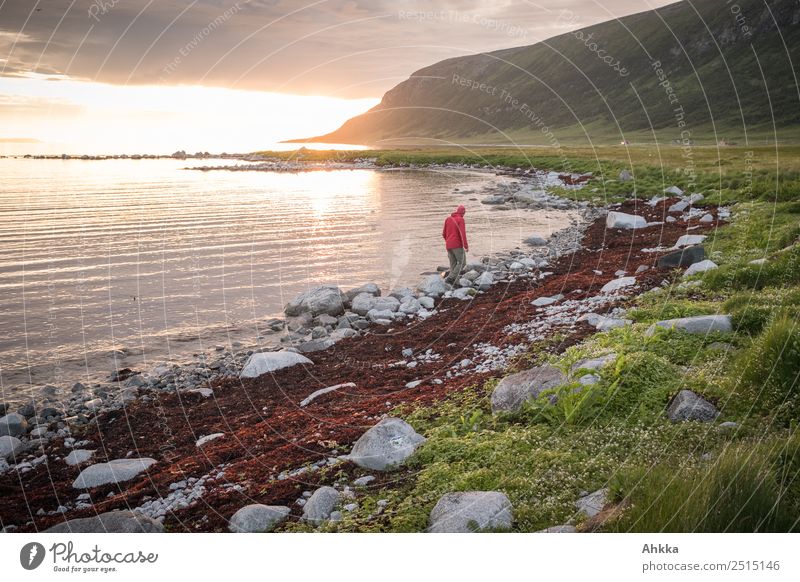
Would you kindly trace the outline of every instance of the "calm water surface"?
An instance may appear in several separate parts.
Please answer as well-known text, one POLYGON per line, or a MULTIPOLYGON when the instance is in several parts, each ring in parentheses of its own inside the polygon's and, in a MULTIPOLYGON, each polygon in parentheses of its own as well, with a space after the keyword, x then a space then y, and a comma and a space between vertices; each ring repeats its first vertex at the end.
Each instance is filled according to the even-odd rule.
POLYGON ((68 387, 72 382, 104 379, 115 366, 146 369, 163 360, 182 360, 194 353, 238 341, 250 344, 269 340, 264 320, 281 314, 282 306, 297 293, 322 281, 348 288, 373 280, 384 289, 418 283, 421 274, 447 262, 440 233, 443 219, 457 204, 465 204, 472 259, 516 246, 533 232, 547 234, 568 225, 568 212, 494 211, 478 202, 487 189, 504 186, 503 178, 479 172, 416 170, 344 170, 291 173, 196 171, 182 169, 192 165, 209 165, 209 161, 135 160, 104 161, 0 159, 0 400, 15 399, 26 386, 48 384, 68 387))

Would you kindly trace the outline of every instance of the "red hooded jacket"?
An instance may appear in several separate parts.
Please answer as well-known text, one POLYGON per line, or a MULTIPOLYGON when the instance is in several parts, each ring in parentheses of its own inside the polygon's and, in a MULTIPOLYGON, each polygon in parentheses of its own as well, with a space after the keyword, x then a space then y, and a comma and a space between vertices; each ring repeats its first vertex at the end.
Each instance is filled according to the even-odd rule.
POLYGON ((468 246, 464 218, 465 210, 464 206, 459 206, 455 212, 454 212, 445 220, 442 235, 445 240, 446 245, 446 249, 463 248, 468 251, 468 246))

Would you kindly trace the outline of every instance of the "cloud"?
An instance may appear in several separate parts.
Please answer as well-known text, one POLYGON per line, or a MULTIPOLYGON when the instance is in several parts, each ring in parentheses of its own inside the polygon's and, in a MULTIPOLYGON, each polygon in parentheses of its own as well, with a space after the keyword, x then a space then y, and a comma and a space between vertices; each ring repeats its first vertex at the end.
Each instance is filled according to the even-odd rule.
POLYGON ((59 73, 72 77, 117 84, 196 84, 299 94, 325 94, 349 98, 376 97, 418 69, 445 58, 529 44, 566 31, 558 16, 563 8, 577 15, 575 28, 668 3, 661 0, 647 7, 637 0, 616 0, 602 3, 584 0, 514 0, 453 0, 425 1, 355 0, 115 0, 7 0, 0 5, 0 75, 9 76, 31 71, 48 74, 59 73))

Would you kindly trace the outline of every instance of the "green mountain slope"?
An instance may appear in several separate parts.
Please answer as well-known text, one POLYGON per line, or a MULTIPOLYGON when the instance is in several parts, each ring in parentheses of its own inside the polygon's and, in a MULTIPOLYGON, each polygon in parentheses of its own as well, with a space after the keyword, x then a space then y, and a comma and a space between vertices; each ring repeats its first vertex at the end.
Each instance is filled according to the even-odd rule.
POLYGON ((377 144, 400 140, 421 142, 430 139, 447 141, 551 143, 601 134, 619 139, 656 133, 674 140, 741 138, 771 132, 774 126, 784 131, 800 126, 800 95, 797 66, 800 61, 800 4, 793 0, 687 0, 669 6, 588 27, 529 46, 449 59, 420 70, 385 94, 380 104, 329 134, 306 141, 377 144))

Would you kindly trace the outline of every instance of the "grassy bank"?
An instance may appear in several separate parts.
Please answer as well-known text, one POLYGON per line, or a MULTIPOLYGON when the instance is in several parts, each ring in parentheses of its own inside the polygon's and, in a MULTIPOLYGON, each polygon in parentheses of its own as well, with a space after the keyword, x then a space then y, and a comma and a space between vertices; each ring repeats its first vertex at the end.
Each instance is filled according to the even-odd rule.
POLYGON ((351 162, 371 158, 379 167, 425 166, 435 164, 466 164, 491 169, 542 169, 571 173, 591 173, 593 177, 582 191, 563 191, 566 196, 599 202, 616 201, 635 196, 645 198, 661 193, 665 187, 674 185, 689 191, 703 192, 714 203, 725 203, 749 200, 763 200, 769 202, 800 201, 800 146, 771 146, 737 147, 654 145, 578 147, 502 147, 484 147, 464 145, 457 147, 411 147, 395 149, 360 150, 310 150, 281 152, 265 151, 259 154, 278 160, 351 162), (618 178, 623 168, 631 171, 632 181, 620 182, 618 178))
MULTIPOLYGON (((514 507, 516 531, 534 531, 558 524, 571 523, 594 531, 800 531, 800 378, 800 244, 800 183, 795 152, 781 152, 779 174, 763 165, 745 164, 738 154, 712 165, 710 156, 692 191, 704 192, 707 202, 730 204, 733 218, 706 241, 706 252, 721 268, 687 280, 676 273, 671 284, 631 299, 628 314, 634 325, 595 335, 556 356, 533 353, 533 358, 568 370, 581 358, 616 352, 617 362, 599 371, 600 380, 589 389, 575 393, 573 384, 559 388, 555 407, 543 396, 512 415, 492 415, 488 399, 496 381, 475 385, 434 407, 402 408, 394 411, 428 439, 403 470, 374 490, 361 494, 359 508, 328 528, 339 531, 419 531, 425 529, 430 511, 441 495, 450 491, 495 490, 506 493, 514 507), (698 335, 660 329, 650 335, 646 330, 660 319, 729 312, 734 322, 734 333, 698 335), (685 388, 693 391, 718 407, 721 416, 713 423, 669 422, 664 412, 672 397, 685 388), (608 487, 610 503, 617 508, 608 519, 588 522, 575 511, 579 494, 608 487)), ((641 176, 636 195, 648 198, 661 192, 666 184, 684 186, 674 168, 633 165, 634 174, 641 176)), ((615 197, 633 196, 627 184, 598 182, 593 187, 603 187, 615 197)), ((616 170, 624 165, 612 159, 603 163, 616 170)), ((531 361, 519 362, 518 367, 530 367, 531 361)))

